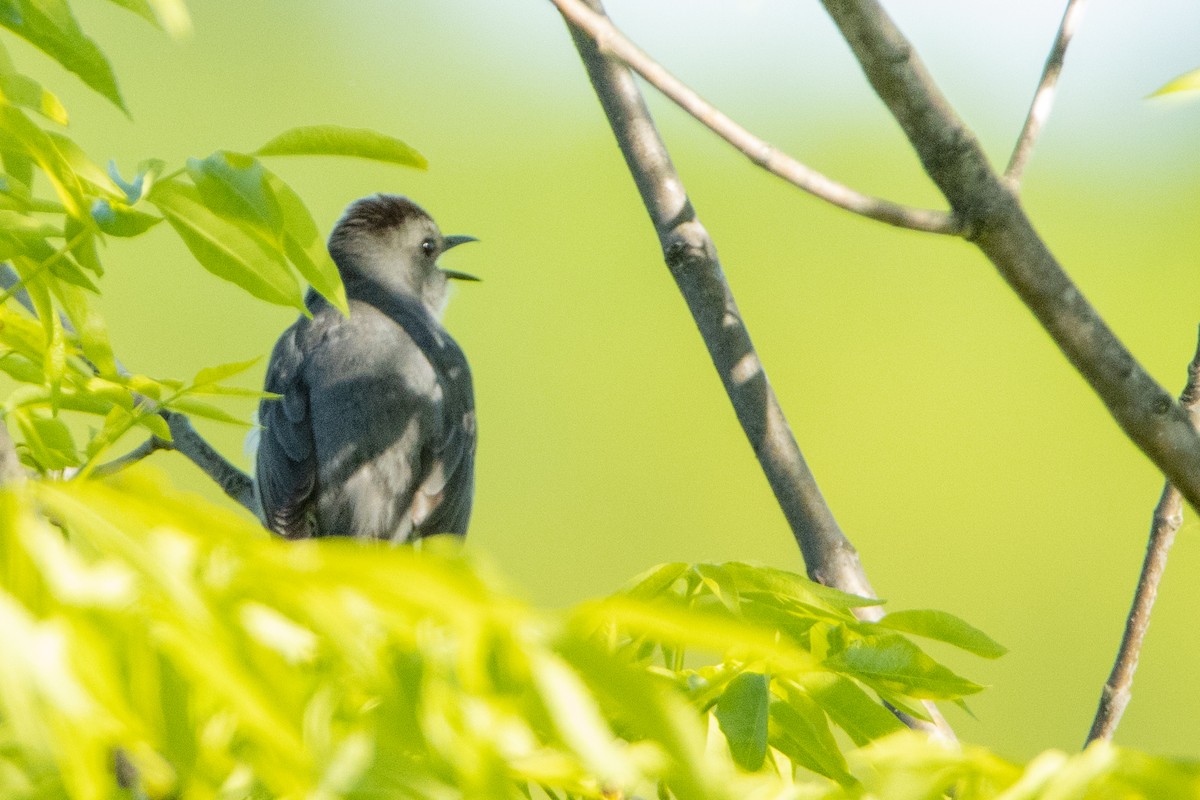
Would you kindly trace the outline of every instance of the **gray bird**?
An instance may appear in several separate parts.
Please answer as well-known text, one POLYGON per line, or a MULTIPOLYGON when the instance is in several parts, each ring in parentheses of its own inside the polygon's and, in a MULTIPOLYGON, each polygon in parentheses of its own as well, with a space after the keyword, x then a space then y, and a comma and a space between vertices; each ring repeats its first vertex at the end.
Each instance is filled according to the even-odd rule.
POLYGON ((329 250, 345 286, 350 312, 348 319, 310 288, 305 302, 313 317, 301 317, 283 333, 272 353, 264 388, 282 397, 262 400, 258 413, 262 428, 256 462, 256 483, 265 523, 271 530, 290 538, 339 535, 404 543, 434 533, 466 534, 473 499, 476 434, 472 381, 465 355, 440 323, 450 278, 478 280, 472 276, 439 268, 435 261, 447 250, 475 238, 443 235, 428 214, 406 197, 382 194, 352 202, 330 235, 329 250))

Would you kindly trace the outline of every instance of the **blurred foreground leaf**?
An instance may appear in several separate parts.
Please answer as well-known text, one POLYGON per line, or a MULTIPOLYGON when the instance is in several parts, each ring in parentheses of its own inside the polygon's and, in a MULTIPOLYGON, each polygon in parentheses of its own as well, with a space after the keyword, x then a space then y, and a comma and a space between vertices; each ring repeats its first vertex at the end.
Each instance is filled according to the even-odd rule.
POLYGON ((1165 84, 1150 95, 1151 97, 1155 97, 1190 91, 1200 90, 1200 68, 1181 75, 1165 84))

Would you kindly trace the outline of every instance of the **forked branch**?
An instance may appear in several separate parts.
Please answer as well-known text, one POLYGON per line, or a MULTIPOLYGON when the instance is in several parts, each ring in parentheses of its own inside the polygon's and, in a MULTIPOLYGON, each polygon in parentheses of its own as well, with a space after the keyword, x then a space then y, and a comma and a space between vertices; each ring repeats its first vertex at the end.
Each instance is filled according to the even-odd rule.
POLYGON ((584 31, 600 53, 620 60, 675 103, 762 168, 803 190, 838 207, 859 215, 900 227, 934 233, 956 235, 963 231, 953 215, 943 211, 909 207, 861 193, 805 165, 753 134, 701 97, 633 43, 604 15, 593 10, 582 0, 552 0, 563 16, 579 30, 584 31))
POLYGON ((973 133, 960 120, 932 80, 910 42, 903 36, 876 0, 822 0, 853 51, 872 86, 898 122, 930 175, 968 230, 967 235, 989 259, 1088 383, 1132 442, 1159 468, 1193 507, 1200 507, 1200 438, 1186 411, 1146 372, 1068 276, 1034 228, 1010 186, 993 171, 973 133))
MULTIPOLYGON (((1141 649, 1148 629, 1151 613, 1165 568, 1170 549, 1183 519, 1183 497, 1168 481, 1154 510, 1148 544, 1140 576, 1119 649, 1109 677, 1103 689, 1095 717, 1087 739, 1088 744, 1097 739, 1111 739, 1131 698, 1131 688, 1141 649)), ((1200 341, 1196 353, 1189 365, 1186 385, 1180 397, 1181 403, 1190 415, 1193 425, 1200 427, 1200 341)))

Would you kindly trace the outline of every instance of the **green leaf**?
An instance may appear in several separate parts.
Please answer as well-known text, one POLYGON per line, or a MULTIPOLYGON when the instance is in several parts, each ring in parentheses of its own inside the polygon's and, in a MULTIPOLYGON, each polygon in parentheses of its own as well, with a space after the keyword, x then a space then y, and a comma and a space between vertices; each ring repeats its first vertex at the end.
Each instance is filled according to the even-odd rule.
POLYGON ((198 388, 217 383, 228 378, 241 373, 252 367, 259 362, 262 358, 256 357, 244 361, 228 363, 201 369, 195 376, 192 382, 192 388, 198 388))
POLYGON ((581 679, 563 660, 549 653, 530 653, 530 670, 533 681, 542 697, 546 711, 563 739, 583 760, 597 777, 616 786, 626 786, 636 778, 592 696, 581 679))
POLYGON ((882 604, 883 600, 875 598, 866 598, 821 585, 794 573, 766 567, 755 567, 741 562, 731 562, 724 565, 743 593, 751 589, 758 590, 798 600, 809 605, 826 608, 832 611, 849 609, 882 604))
POLYGON ((48 221, 40 219, 13 210, 0 210, 0 231, 12 234, 20 238, 43 239, 47 237, 61 237, 64 233, 48 221))
POLYGON ((174 38, 179 38, 189 33, 192 27, 190 17, 182 0, 109 0, 114 4, 124 8, 141 17, 152 24, 163 29, 174 38))
POLYGON ((78 466, 81 462, 73 438, 65 424, 59 418, 47 418, 25 413, 14 414, 25 441, 37 463, 45 470, 54 470, 78 466))
POLYGON ((194 182, 205 205, 211 210, 224 217, 247 222, 261 230, 268 240, 277 241, 282 231, 282 213, 278 202, 268 186, 266 172, 261 163, 252 157, 230 152, 219 151, 202 160, 191 158, 187 160, 187 172, 194 182))
POLYGON ((843 650, 826 659, 826 666, 851 675, 876 688, 920 699, 952 699, 979 692, 983 687, 957 675, 928 656, 909 640, 896 634, 883 634, 852 642, 843 650))
POLYGON ((848 771, 847 764, 832 734, 825 714, 818 705, 802 693, 793 693, 787 702, 775 701, 770 706, 770 744, 796 763, 834 780, 845 786, 853 786, 858 782, 848 771))
POLYGON ((16 72, 6 51, 0 45, 0 92, 5 100, 15 105, 31 109, 57 124, 64 125, 68 124, 68 115, 65 108, 56 96, 42 87, 40 83, 29 77, 16 72))
POLYGON ((96 246, 97 234, 94 230, 86 226, 74 217, 66 217, 64 235, 71 254, 80 265, 98 276, 103 276, 104 270, 96 246))
POLYGON ((284 250, 291 262, 312 287, 345 315, 349 315, 348 305, 340 275, 317 228, 306 206, 294 190, 274 174, 267 170, 266 175, 267 185, 278 203, 282 216, 284 250))
MULTIPOLYGON (((5 172, 6 194, 9 198, 17 199, 13 192, 9 191, 13 184, 20 184, 27 188, 32 183, 33 171, 33 162, 23 148, 19 151, 6 149, 0 150, 0 159, 3 163, 5 172)), ((27 190, 22 198, 26 203, 26 208, 30 195, 27 190)))
POLYGON ((1183 92, 1200 90, 1200 68, 1179 76, 1164 85, 1150 95, 1150 97, 1156 97, 1183 92))
POLYGON ((246 427, 251 427, 251 420, 237 417, 217 407, 184 396, 175 398, 164 404, 170 409, 182 412, 192 416, 205 418, 230 424, 246 427))
POLYGON ((105 194, 119 198, 122 194, 121 190, 104 169, 95 163, 79 145, 63 133, 52 131, 46 131, 47 136, 78 178, 86 188, 91 187, 91 194, 105 194))
POLYGON ((153 10, 147 0, 109 0, 113 4, 126 9, 154 25, 158 27, 159 23, 155 15, 153 10))
POLYGON ((768 732, 769 679, 763 674, 744 672, 732 679, 717 702, 715 714, 719 725, 727 740, 733 760, 745 770, 753 772, 761 768, 766 757, 768 732))
POLYGON ((798 687, 821 706, 830 719, 845 731, 856 744, 861 745, 903 729, 903 724, 890 712, 852 680, 838 674, 822 672, 808 672, 782 684, 790 691, 798 687))
POLYGON ((697 564, 694 568, 695 572, 701 579, 701 585, 733 612, 737 612, 740 607, 740 596, 736 582, 725 566, 712 564, 697 564))
POLYGON ((116 376, 118 369, 104 319, 88 302, 86 297, 80 289, 59 283, 53 290, 74 327, 84 354, 100 374, 106 376, 116 376))
MULTIPOLYGON (((68 160, 56 145, 56 141, 46 132, 33 123, 23 112, 11 105, 0 104, 0 131, 12 138, 17 144, 43 171, 70 214, 84 220, 87 213, 79 178, 68 160)), ((29 183, 24 176, 16 175, 23 183, 29 183)), ((58 141, 69 140, 60 136, 58 141)))
POLYGON ((0 16, 0 24, 30 42, 78 77, 89 87, 106 98, 123 111, 127 111, 119 91, 114 73, 107 59, 94 42, 84 34, 65 0, 5 0, 3 12, 0 16))
POLYGON ((136 210, 124 203, 102 199, 96 199, 91 206, 91 215, 102 232, 113 236, 126 238, 140 235, 162 221, 162 218, 136 210))
POLYGON ((642 599, 652 599, 659 596, 670 589, 680 578, 690 570, 690 565, 683 562, 675 562, 659 565, 636 577, 624 591, 632 597, 642 599))
POLYGON ((1007 649, 981 631, 954 615, 946 612, 931 610, 894 611, 886 615, 875 624, 881 627, 917 635, 947 643, 985 658, 998 658, 1006 653, 1007 649))
POLYGON ((428 166, 426 159, 408 145, 396 138, 370 130, 350 128, 333 125, 319 125, 294 128, 279 135, 257 150, 256 154, 262 156, 297 155, 331 155, 355 157, 424 169, 428 166))
POLYGON ((240 286, 256 296, 269 302, 304 309, 302 297, 295 278, 278 253, 244 227, 215 214, 203 204, 196 189, 173 180, 156 182, 148 200, 158 207, 202 266, 214 274, 240 286))

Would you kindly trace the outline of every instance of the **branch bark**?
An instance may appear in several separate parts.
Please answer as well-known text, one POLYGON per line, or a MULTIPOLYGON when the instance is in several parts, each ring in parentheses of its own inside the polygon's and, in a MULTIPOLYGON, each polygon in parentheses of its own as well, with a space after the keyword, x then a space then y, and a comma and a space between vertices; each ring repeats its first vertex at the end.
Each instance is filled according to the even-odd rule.
POLYGON ((20 481, 25 478, 25 473, 4 420, 0 420, 0 488, 20 481))
POLYGON ((853 213, 900 227, 927 232, 956 235, 962 231, 954 216, 943 211, 913 208, 861 193, 805 165, 751 133, 704 99, 634 44, 603 14, 592 9, 582 0, 551 0, 565 18, 577 28, 586 32, 599 53, 619 59, 696 119, 737 149, 757 165, 808 193, 853 213))
POLYGON ((959 119, 931 79, 915 51, 875 0, 823 0, 825 7, 852 48, 873 88, 895 116, 929 174, 964 224, 967 237, 976 244, 1033 313, 1064 354, 1095 391, 1128 437, 1142 450, 1193 507, 1200 507, 1200 436, 1192 426, 1186 411, 1152 378, 1123 345, 1055 259, 1030 222, 1012 189, 993 171, 973 133, 959 119))
MULTIPOLYGON (((700 222, 628 67, 604 55, 588 31, 575 25, 570 16, 564 15, 580 56, 658 236, 668 268, 686 302, 738 418, 802 552, 808 575, 815 581, 870 598, 875 596, 854 548, 838 525, 802 454, 756 352, 720 264, 714 243, 700 222)), ((907 725, 953 740, 955 735, 932 702, 924 704, 934 722, 930 723, 896 712, 907 725)), ((878 605, 858 610, 863 618, 875 620, 883 615, 878 605)), ((604 14, 600 0, 585 0, 595 13, 604 14)))
POLYGON ((1005 173, 1005 177, 1014 188, 1018 186, 1040 132, 1051 111, 1056 94, 1057 83, 1063 67, 1067 48, 1082 16, 1087 0, 1068 0, 1056 37, 1046 61, 1041 78, 1005 173))
MULTIPOLYGON (((1148 544, 1138 583, 1115 662, 1103 690, 1088 738, 1087 743, 1100 739, 1111 740, 1131 698, 1131 688, 1159 585, 1162 579, 1170 549, 1183 520, 1183 497, 1168 481, 1154 510, 1148 544)), ((1200 341, 1196 353, 1189 365, 1186 384, 1179 401, 1189 414, 1193 425, 1200 429, 1200 341)))

